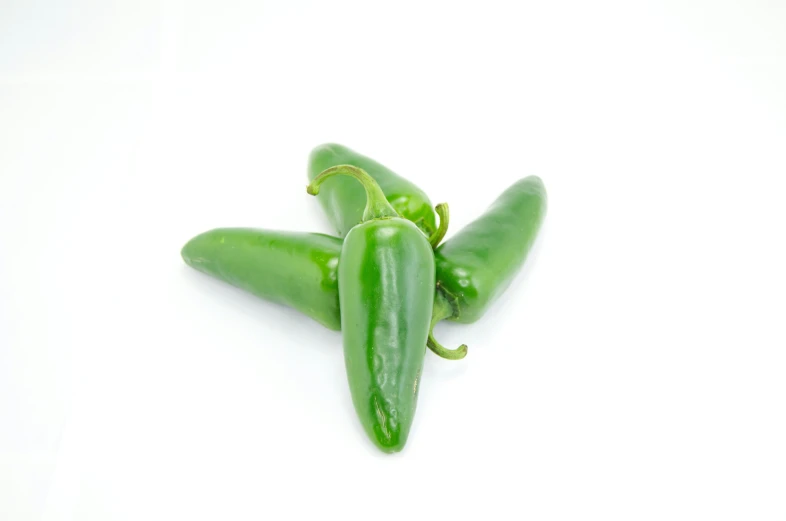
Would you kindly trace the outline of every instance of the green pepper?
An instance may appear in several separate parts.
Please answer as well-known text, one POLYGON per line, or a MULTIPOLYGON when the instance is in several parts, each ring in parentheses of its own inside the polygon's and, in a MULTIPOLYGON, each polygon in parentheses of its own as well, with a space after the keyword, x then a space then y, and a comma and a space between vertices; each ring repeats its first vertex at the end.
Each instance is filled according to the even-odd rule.
MULTIPOLYGON (((343 243, 342 239, 322 234, 286 232, 247 228, 219 228, 201 234, 191 239, 182 249, 181 255, 188 265, 200 271, 264 299, 294 308, 333 330, 341 330, 337 279, 338 261, 343 243)), ((432 343, 427 346, 441 357, 448 359, 462 359, 466 351, 452 351, 432 343)), ((448 222, 447 205, 440 209, 444 224, 448 222)))
MULTIPOLYGON (((337 277, 338 261, 342 243, 341 239, 320 234, 288 233, 246 229, 218 229, 195 237, 183 248, 183 256, 187 263, 197 269, 262 297, 291 306, 335 330, 340 329, 337 277)), ((479 319, 506 288, 523 264, 544 218, 547 201, 545 187, 538 177, 528 177, 517 182, 502 194, 484 215, 468 225, 436 250, 436 288, 431 328, 442 319, 469 324, 479 319)), ((440 345, 430 331, 428 347, 437 354, 447 359, 460 359, 466 354, 466 345, 451 351, 440 345)), ((440 229, 448 223, 447 205, 440 211, 440 229)))
POLYGON ((445 319, 462 323, 471 323, 481 318, 491 305, 507 288, 524 263, 538 232, 546 212, 547 204, 546 189, 538 176, 530 176, 516 182, 501 194, 482 216, 472 222, 435 250, 437 287, 432 328, 429 334, 429 348, 442 348, 433 337, 433 324, 445 319))
MULTIPOLYGON (((308 172, 309 182, 313 180, 319 173, 330 167, 341 165, 351 165, 364 170, 375 180, 398 215, 413 222, 429 237, 437 231, 435 215, 428 196, 418 187, 377 162, 346 147, 336 144, 324 144, 313 149, 309 157, 308 172)), ((352 179, 340 178, 323 188, 317 198, 340 237, 344 237, 352 227, 361 222, 366 202, 366 196, 362 187, 352 179)))
POLYGON ((414 416, 433 304, 435 277, 434 253, 425 236, 413 223, 399 216, 373 178, 361 169, 350 165, 330 167, 314 178, 308 188, 308 194, 317 195, 324 181, 337 175, 354 176, 366 190, 367 200, 360 224, 350 229, 345 238, 338 268, 338 279, 345 362, 350 390, 356 412, 368 436, 384 452, 398 452, 405 445, 414 416))
POLYGON ((208 231, 193 238, 182 248, 181 254, 186 263, 193 268, 268 300, 293 307, 331 329, 338 331, 341 327, 338 293, 337 270, 342 240, 328 235, 309 233, 291 233, 245 228, 225 228, 208 231))

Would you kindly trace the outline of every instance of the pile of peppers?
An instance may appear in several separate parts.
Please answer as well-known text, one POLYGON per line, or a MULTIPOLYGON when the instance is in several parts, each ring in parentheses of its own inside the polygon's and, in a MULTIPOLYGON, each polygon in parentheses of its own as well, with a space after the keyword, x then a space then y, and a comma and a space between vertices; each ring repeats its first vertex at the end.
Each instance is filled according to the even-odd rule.
POLYGON ((446 359, 459 360, 467 354, 466 345, 450 350, 434 340, 433 326, 442 319, 469 324, 481 318, 494 300, 502 294, 523 265, 545 216, 547 198, 543 183, 536 175, 520 179, 504 191, 485 213, 443 243, 449 220, 448 204, 433 206, 423 190, 371 159, 339 144, 325 144, 314 149, 309 156, 307 192, 316 196, 338 236, 244 228, 218 228, 193 237, 182 249, 181 256, 189 266, 265 299, 295 308, 328 328, 342 331, 346 370, 354 408, 368 436, 382 452, 398 452, 404 447, 413 421, 426 348, 446 359))

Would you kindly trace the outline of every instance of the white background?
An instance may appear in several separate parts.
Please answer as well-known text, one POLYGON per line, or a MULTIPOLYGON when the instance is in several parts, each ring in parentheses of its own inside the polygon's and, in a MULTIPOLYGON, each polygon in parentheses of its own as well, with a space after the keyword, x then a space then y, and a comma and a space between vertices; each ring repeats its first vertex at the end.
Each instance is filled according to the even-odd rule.
POLYGON ((0 7, 0 519, 11 520, 285 519, 336 514, 348 519, 458 518, 556 520, 785 520, 786 509, 786 4, 777 1, 523 2, 198 1, 132 2, 2 0, 0 7), (405 452, 391 456, 379 453, 366 438, 353 412, 344 373, 340 337, 294 311, 261 301, 187 268, 178 253, 189 237, 215 226, 240 226, 330 232, 319 205, 304 192, 308 150, 325 141, 341 142, 384 163, 451 206, 454 232, 477 216, 504 189, 523 175, 540 174, 550 192, 549 212, 537 246, 514 285, 480 322, 470 326, 441 325, 437 333, 447 345, 467 342, 470 356, 456 363, 427 354, 417 417, 405 452))

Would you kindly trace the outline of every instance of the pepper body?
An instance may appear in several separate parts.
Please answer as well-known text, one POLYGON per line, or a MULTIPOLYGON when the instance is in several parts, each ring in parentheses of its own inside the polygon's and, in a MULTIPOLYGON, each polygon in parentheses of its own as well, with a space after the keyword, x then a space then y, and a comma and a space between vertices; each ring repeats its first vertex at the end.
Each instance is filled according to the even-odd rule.
POLYGON ((546 212, 547 204, 546 189, 538 176, 530 176, 516 182, 501 194, 482 216, 473 221, 436 249, 435 254, 437 281, 437 294, 449 302, 453 313, 447 319, 463 323, 471 323, 481 318, 493 302, 504 292, 524 263, 538 232, 546 212))
POLYGON ((345 240, 339 267, 339 290, 346 369, 354 406, 366 432, 381 450, 388 452, 400 451, 405 444, 414 416, 432 309, 435 279, 433 252, 420 231, 411 223, 402 219, 389 219, 360 224, 351 230, 345 240))
POLYGON ((313 233, 293 233, 247 228, 220 228, 203 233, 193 238, 183 247, 181 254, 185 262, 191 267, 265 299, 294 308, 333 330, 339 330, 341 326, 339 307, 337 272, 339 258, 343 241, 336 237, 313 233))
POLYGON ((308 187, 307 192, 316 196, 325 180, 341 176, 351 176, 363 187, 367 199, 361 223, 351 229, 344 240, 338 271, 338 282, 345 361, 349 386, 356 412, 368 436, 384 452, 399 452, 406 443, 415 413, 419 384, 430 326, 434 294, 435 272, 433 248, 422 232, 411 222, 401 218, 387 200, 379 185, 361 169, 348 164, 329 168, 317 176, 308 187))
MULTIPOLYGON (((363 169, 377 182, 389 202, 400 216, 415 223, 427 236, 431 236, 436 229, 436 220, 434 210, 428 197, 422 190, 409 181, 399 176, 381 164, 342 145, 328 143, 321 145, 313 149, 309 157, 308 178, 310 182, 321 172, 327 168, 345 164, 363 169)), ((362 186, 355 180, 345 177, 338 177, 323 187, 317 197, 339 236, 344 237, 352 227, 361 222, 366 202, 366 195, 362 186)))

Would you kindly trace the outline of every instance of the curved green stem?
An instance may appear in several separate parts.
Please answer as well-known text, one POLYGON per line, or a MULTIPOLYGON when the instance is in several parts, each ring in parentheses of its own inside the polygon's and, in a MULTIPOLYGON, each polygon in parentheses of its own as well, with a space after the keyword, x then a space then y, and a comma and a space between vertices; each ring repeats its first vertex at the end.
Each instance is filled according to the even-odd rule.
POLYGON ((435 340, 433 334, 433 330, 436 323, 453 315, 453 308, 444 296, 437 290, 435 298, 434 305, 427 343, 428 348, 440 357, 451 360, 458 360, 465 357, 468 349, 464 343, 455 349, 447 349, 435 340))
POLYGON ((354 177, 362 184, 366 192, 367 197, 367 201, 363 217, 363 222, 375 219, 382 218, 399 217, 398 213, 394 209, 387 200, 385 195, 377 183, 370 175, 360 168, 350 165, 338 165, 329 168, 320 173, 307 187, 307 192, 312 195, 317 195, 321 184, 327 179, 336 175, 346 175, 354 177))
POLYGON ((444 238, 447 232, 449 224, 449 208, 447 203, 440 203, 434 208, 440 219, 438 227, 428 240, 434 250, 444 238))

